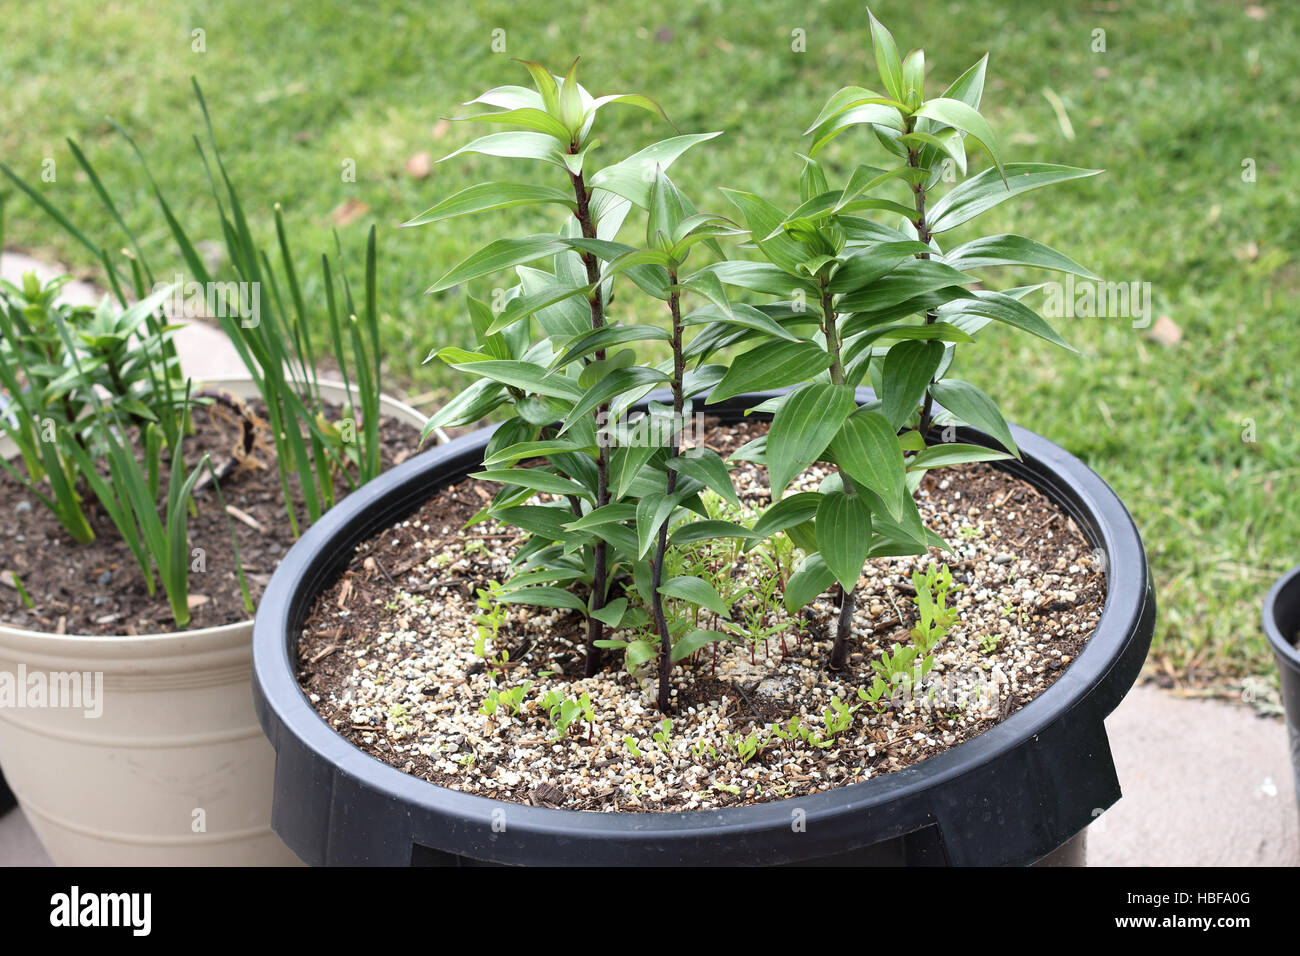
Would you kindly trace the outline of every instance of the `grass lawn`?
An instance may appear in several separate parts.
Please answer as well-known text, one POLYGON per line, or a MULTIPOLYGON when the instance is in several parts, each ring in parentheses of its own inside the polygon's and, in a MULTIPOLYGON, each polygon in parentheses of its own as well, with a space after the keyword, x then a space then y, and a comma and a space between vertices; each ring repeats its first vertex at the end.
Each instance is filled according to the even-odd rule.
MULTIPOLYGON (((1153 665, 1182 679, 1227 679, 1272 671, 1257 612, 1270 579, 1299 559, 1300 521, 1286 503, 1300 473, 1300 449, 1293 418, 1300 365, 1296 207, 1288 184, 1300 99, 1300 11, 1281 3, 1108 1, 1055 6, 1038 2, 880 3, 874 7, 904 48, 925 45, 933 91, 991 51, 984 107, 1011 161, 1051 161, 1106 169, 1106 175, 1020 197, 980 220, 980 231, 1021 233, 1059 248, 1111 281, 1150 282, 1154 318, 1182 339, 1166 346, 1125 317, 1056 320, 1082 357, 990 328, 960 372, 998 398, 1007 415, 1078 454, 1110 482, 1134 513, 1154 567, 1161 606, 1153 665)), ((453 373, 420 362, 433 347, 470 342, 459 293, 427 298, 420 293, 451 264, 501 230, 545 228, 531 211, 510 210, 441 226, 401 231, 396 225, 471 182, 530 174, 511 161, 464 155, 418 179, 407 162, 424 151, 436 159, 487 129, 439 121, 486 87, 527 81, 510 56, 541 60, 557 71, 581 52, 584 82, 595 94, 636 90, 657 97, 683 131, 726 130, 674 167, 674 178, 705 208, 728 212, 717 185, 751 189, 789 207, 797 200, 799 135, 831 91, 852 83, 876 87, 862 3, 697 2, 664 9, 633 2, 521 4, 496 0, 441 4, 373 0, 344 14, 333 4, 201 0, 187 5, 54 0, 8 11, 0 53, 0 158, 35 183, 87 232, 106 241, 112 225, 63 139, 70 136, 87 152, 146 248, 167 262, 168 236, 133 157, 104 117, 109 114, 134 135, 178 213, 215 238, 205 176, 190 137, 202 129, 188 78, 203 85, 227 165, 270 248, 272 203, 282 203, 301 260, 332 247, 331 228, 357 249, 372 221, 379 229, 389 384, 434 404, 459 384, 453 373), (497 29, 505 29, 506 54, 491 49, 497 29), (41 183, 42 163, 53 158, 54 181, 41 183), (806 52, 792 50, 795 29, 805 31, 806 52)), ((5 183, 5 243, 86 269, 90 257, 5 183)), ((605 163, 672 133, 640 112, 606 110, 605 163)), ((841 176, 881 151, 861 130, 841 137, 825 155, 841 176)))

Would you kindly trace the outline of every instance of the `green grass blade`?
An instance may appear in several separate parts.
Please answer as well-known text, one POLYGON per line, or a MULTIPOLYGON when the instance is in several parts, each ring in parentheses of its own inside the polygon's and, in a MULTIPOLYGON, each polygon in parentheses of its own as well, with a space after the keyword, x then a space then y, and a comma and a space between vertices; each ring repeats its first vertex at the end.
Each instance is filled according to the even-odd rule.
MULTIPOLYGON (((73 139, 69 138, 66 141, 76 161, 87 175, 92 186, 103 204, 119 227, 126 236, 135 254, 135 260, 141 264, 151 287, 155 280, 135 234, 127 225, 93 166, 73 139)), ((110 117, 107 121, 120 131, 121 127, 110 117)))
POLYGON ((48 216, 53 220, 66 232, 85 247, 98 259, 104 260, 106 256, 102 247, 95 243, 79 229, 60 211, 41 194, 19 177, 7 164, 0 162, 0 170, 48 216))
POLYGON ((238 540, 234 525, 226 508, 222 491, 214 469, 211 463, 210 456, 205 455, 204 459, 217 499, 218 504, 225 521, 231 537, 235 567, 243 603, 247 613, 251 616, 255 610, 242 563, 238 540))

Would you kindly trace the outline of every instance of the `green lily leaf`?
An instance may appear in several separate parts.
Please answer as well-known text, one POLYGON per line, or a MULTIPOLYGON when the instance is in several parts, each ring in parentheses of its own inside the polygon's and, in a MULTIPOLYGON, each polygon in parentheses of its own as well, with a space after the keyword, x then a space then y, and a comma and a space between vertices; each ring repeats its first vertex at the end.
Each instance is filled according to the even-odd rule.
POLYGON ((418 216, 402 224, 407 227, 425 224, 483 211, 542 203, 557 203, 572 209, 577 207, 572 194, 547 186, 497 182, 475 184, 449 197, 418 216))
POLYGON ((937 402, 960 420, 981 430, 992 437, 1018 458, 1020 454, 1005 420, 990 397, 975 386, 965 382, 952 379, 946 379, 931 386, 932 395, 937 402))
POLYGON ((879 412, 859 410, 847 418, 830 445, 837 462, 853 481, 875 492, 888 507, 889 513, 896 519, 902 518, 902 500, 905 493, 905 472, 901 448, 895 427, 879 412))
POLYGON ((680 599, 705 608, 717 614, 721 617, 729 619, 731 611, 712 585, 702 579, 686 575, 671 578, 660 586, 658 591, 662 596, 680 599))
POLYGON ((427 290, 427 294, 435 293, 470 280, 553 255, 565 249, 568 245, 560 237, 551 235, 534 235, 515 239, 499 239, 472 254, 452 269, 427 290))
POLYGON ((775 416, 767 437, 766 456, 773 501, 778 500, 793 478, 821 457, 854 405, 853 391, 847 386, 811 383, 800 386, 790 393, 785 403, 775 416))
POLYGON ((816 539, 818 550, 839 583, 847 590, 854 589, 862 573, 871 545, 871 513, 861 498, 841 491, 823 495, 815 517, 816 539))

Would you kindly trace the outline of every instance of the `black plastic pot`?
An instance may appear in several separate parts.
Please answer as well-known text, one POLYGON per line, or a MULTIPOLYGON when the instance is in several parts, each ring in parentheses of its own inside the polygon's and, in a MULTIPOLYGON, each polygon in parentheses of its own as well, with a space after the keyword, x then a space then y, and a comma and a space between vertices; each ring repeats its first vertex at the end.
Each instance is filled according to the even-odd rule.
MULTIPOLYGON (((1141 539, 1125 507, 1099 477, 1069 453, 1025 429, 1012 428, 1024 460, 998 464, 1034 484, 1072 515, 1106 559, 1109 592, 1095 635, 1059 679, 1028 706, 982 734, 909 768, 825 793, 744 807, 676 813, 595 813, 524 806, 438 787, 382 763, 338 736, 316 713, 296 683, 296 644, 302 622, 313 600, 347 564, 357 544, 415 511, 436 489, 478 469, 490 430, 481 430, 414 457, 351 494, 306 533, 281 562, 264 595, 254 625, 254 693, 260 721, 277 753, 272 829, 308 864, 369 865, 471 864, 648 865, 925 864, 982 865, 1081 862, 1083 828, 1121 795, 1103 721, 1130 688, 1145 658, 1154 628, 1155 601, 1141 539)), ((709 413, 732 419, 774 393, 762 393, 707 407, 709 413)), ((963 427, 959 440, 992 445, 986 435, 963 427)), ((872 400, 870 390, 861 389, 859 402, 872 400)))
POLYGON ((1300 566, 1297 566, 1279 579, 1269 591, 1264 602, 1263 623, 1265 631, 1278 663, 1298 807, 1300 807, 1300 648, 1296 643, 1300 636, 1300 566))

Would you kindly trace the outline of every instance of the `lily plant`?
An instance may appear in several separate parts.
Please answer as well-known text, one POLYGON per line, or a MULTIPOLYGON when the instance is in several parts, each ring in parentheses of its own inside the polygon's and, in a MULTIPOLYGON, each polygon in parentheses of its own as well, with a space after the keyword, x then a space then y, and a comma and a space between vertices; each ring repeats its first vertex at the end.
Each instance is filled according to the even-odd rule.
POLYGON ((987 55, 933 99, 925 96, 926 59, 920 48, 902 58, 889 31, 869 13, 875 60, 884 92, 848 85, 831 96, 806 132, 813 142, 803 158, 800 205, 788 212, 752 193, 726 191, 743 218, 760 261, 736 260, 719 263, 713 270, 726 285, 783 298, 817 317, 817 335, 795 343, 774 336, 736 358, 712 401, 757 387, 794 386, 791 392, 762 406, 775 413, 764 451, 774 500, 780 499, 791 480, 813 461, 833 461, 838 470, 814 495, 785 498, 772 511, 808 514, 814 523, 805 533, 808 556, 786 600, 791 611, 833 585, 839 597, 839 615, 830 667, 843 668, 851 635, 856 585, 866 558, 904 553, 908 544, 944 546, 922 523, 912 498, 926 469, 1020 455, 1009 428, 992 397, 952 374, 956 351, 993 321, 1071 348, 1023 299, 1036 286, 990 291, 979 273, 992 266, 1029 266, 1097 278, 1064 254, 1022 236, 999 234, 971 239, 944 252, 937 237, 1022 192, 1100 172, 1052 164, 1003 162, 995 134, 980 112, 987 55), (842 187, 831 188, 817 156, 842 133, 863 126, 896 161, 886 167, 858 164, 842 187), (1005 451, 947 440, 933 448, 934 426, 972 425, 996 440, 1005 451), (968 142, 981 146, 994 164, 935 198, 935 191, 950 173, 966 177, 968 142), (856 405, 853 389, 870 383, 875 400, 856 405), (894 217, 892 225, 863 213, 894 217))
POLYGON ((1033 286, 994 293, 978 273, 1002 265, 1041 267, 1092 277, 1072 259, 1022 236, 992 234, 944 251, 936 237, 1021 192, 1097 172, 1056 165, 1003 163, 995 135, 979 111, 987 57, 934 98, 925 98, 925 56, 919 49, 901 58, 890 32, 870 18, 882 93, 851 85, 833 94, 808 130, 813 142, 801 160, 800 204, 788 211, 751 192, 724 188, 737 219, 698 210, 665 172, 685 150, 720 134, 678 134, 609 164, 597 164, 597 113, 608 104, 632 105, 668 120, 658 103, 636 93, 593 97, 577 82, 577 60, 562 77, 526 61, 533 87, 500 86, 467 103, 488 108, 462 119, 508 126, 456 150, 530 161, 553 181, 478 183, 445 199, 406 225, 525 205, 558 206, 562 216, 555 232, 496 239, 449 270, 428 290, 434 294, 510 269, 519 280, 489 304, 467 297, 477 348, 442 347, 429 355, 477 380, 430 418, 426 431, 500 417, 476 478, 503 486, 473 521, 493 519, 529 533, 497 600, 577 611, 586 617, 586 674, 598 672, 602 649, 616 649, 638 678, 657 671, 659 710, 670 713, 672 665, 729 634, 696 626, 704 611, 716 621, 731 610, 713 582, 695 574, 664 575, 670 551, 703 541, 731 539, 740 553, 770 548, 778 535, 803 553, 784 585, 784 607, 793 616, 830 590, 839 606, 829 667, 843 669, 851 646, 858 583, 867 560, 947 547, 924 523, 914 497, 926 469, 1019 455, 1009 427, 989 395, 952 375, 955 352, 994 321, 1069 347, 1023 300, 1033 286), (684 447, 682 432, 695 407, 774 389, 749 410, 772 414, 770 431, 724 459, 709 448, 684 447), (842 133, 865 126, 895 161, 886 167, 859 165, 834 188, 817 156, 842 133), (749 522, 711 515, 705 492, 741 506, 730 470, 738 461, 766 469, 772 502, 749 522), (614 288, 662 302, 662 321, 643 321, 644 309, 613 313, 614 288), (965 177, 969 143, 983 147, 994 165, 935 197, 950 171, 965 177), (973 425, 1002 447, 952 441, 951 425, 973 425), (653 427, 629 430, 619 424, 640 403, 653 427), (633 216, 645 241, 631 246, 617 238, 633 216), (648 344, 668 357, 640 362, 634 347, 648 344), (820 462, 826 469, 815 485, 800 476, 820 462), (709 262, 688 265, 702 246, 709 262))

